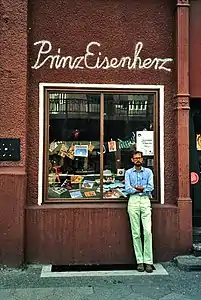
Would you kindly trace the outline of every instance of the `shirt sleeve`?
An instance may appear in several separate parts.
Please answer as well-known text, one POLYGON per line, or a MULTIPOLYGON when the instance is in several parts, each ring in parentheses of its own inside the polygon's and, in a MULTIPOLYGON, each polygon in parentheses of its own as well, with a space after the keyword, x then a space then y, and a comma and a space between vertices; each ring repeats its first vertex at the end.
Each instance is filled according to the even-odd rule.
POLYGON ((142 192, 152 192, 154 188, 154 186, 153 173, 149 168, 149 171, 147 177, 147 184, 144 188, 144 191, 142 192))
POLYGON ((129 194, 134 194, 138 191, 136 189, 131 186, 130 181, 130 177, 128 172, 126 170, 125 175, 125 191, 129 194))

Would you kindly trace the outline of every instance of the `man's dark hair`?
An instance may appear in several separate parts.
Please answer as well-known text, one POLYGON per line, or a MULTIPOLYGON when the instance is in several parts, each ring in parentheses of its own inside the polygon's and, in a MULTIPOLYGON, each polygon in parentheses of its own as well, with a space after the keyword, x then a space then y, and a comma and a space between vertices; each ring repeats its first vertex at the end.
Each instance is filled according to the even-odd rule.
POLYGON ((143 157, 143 152, 139 151, 136 151, 136 150, 132 152, 132 156, 131 157, 135 156, 133 155, 141 154, 141 157, 143 157))

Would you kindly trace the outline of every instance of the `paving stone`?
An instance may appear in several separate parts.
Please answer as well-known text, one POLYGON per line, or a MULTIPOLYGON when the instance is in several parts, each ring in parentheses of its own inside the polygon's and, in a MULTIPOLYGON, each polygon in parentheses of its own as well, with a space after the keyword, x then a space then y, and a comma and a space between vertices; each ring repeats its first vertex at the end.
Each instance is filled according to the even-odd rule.
MULTIPOLYGON (((128 295, 124 298, 120 298, 123 300, 136 300, 134 299, 139 300, 158 300, 155 298, 153 298, 145 296, 144 295, 133 292, 134 293, 132 293, 128 295)), ((112 298, 112 300, 115 300, 115 298, 112 298)))
POLYGON ((201 243, 194 243, 193 246, 193 254, 197 257, 201 256, 201 243))
POLYGON ((197 251, 201 251, 201 243, 193 243, 193 249, 197 251))
POLYGON ((187 255, 185 256, 179 256, 175 258, 175 262, 178 267, 182 270, 186 271, 201 270, 201 257, 197 257, 193 255, 187 255))
POLYGON ((10 289, 0 289, 0 300, 10 300, 12 290, 10 289))
POLYGON ((91 287, 78 287, 80 288, 72 287, 65 287, 63 288, 54 288, 53 295, 54 293, 54 298, 52 298, 56 300, 58 299, 73 300, 87 298, 91 295, 93 294, 93 288, 91 287))
POLYGON ((163 264, 169 275, 167 276, 133 276, 103 277, 55 278, 40 278, 40 269, 34 268, 22 271, 20 270, 8 270, 8 269, 0 271, 0 300, 72 300, 182 300, 201 300, 201 292, 200 288, 201 280, 201 271, 187 272, 179 269, 174 262, 168 262, 163 264))
POLYGON ((160 300, 199 300, 200 298, 189 296, 187 296, 182 294, 172 293, 170 294, 169 294, 159 299, 160 300))
POLYGON ((168 290, 167 284, 166 282, 165 286, 161 284, 152 284, 150 287, 149 285, 145 283, 145 284, 140 286, 138 285, 134 285, 133 284, 132 289, 135 294, 142 295, 151 299, 160 299, 160 297, 162 297, 170 293, 171 291, 172 290, 168 290))
POLYGON ((94 287, 94 294, 98 295, 99 299, 110 300, 114 299, 121 300, 119 299, 124 299, 133 292, 132 288, 130 286, 120 285, 116 285, 118 286, 108 288, 100 287, 94 287))
POLYGON ((9 290, 11 289, 0 289, 0 300, 64 300, 62 299, 69 300, 82 300, 86 295, 86 299, 89 295, 93 294, 93 288, 85 287, 76 288, 72 287, 67 287, 69 288, 33 288, 15 289, 9 290))
MULTIPOLYGON (((152 298, 144 296, 144 295, 133 292, 130 292, 126 294, 121 293, 117 294, 116 292, 110 293, 104 289, 100 294, 96 293, 87 297, 82 299, 83 300, 121 300, 136 300, 134 299, 141 300, 157 300, 156 298, 152 298)), ((125 289, 127 289, 128 290, 126 286, 125 289)))

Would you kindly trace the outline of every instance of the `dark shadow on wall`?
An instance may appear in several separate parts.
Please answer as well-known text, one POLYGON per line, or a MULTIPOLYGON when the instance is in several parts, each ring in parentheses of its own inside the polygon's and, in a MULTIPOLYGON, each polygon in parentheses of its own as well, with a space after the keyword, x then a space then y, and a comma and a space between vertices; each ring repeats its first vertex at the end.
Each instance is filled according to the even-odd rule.
POLYGON ((197 151, 197 143, 196 138, 197 134, 201 134, 201 104, 200 102, 198 106, 197 104, 199 103, 195 100, 193 101, 198 103, 192 105, 191 108, 189 118, 189 139, 190 137, 189 146, 190 172, 195 172, 199 175, 199 179, 198 183, 194 184, 191 184, 190 189, 191 198, 193 202, 193 226, 201 226, 201 222, 199 225, 199 218, 201 221, 201 181, 200 176, 201 176, 200 172, 201 168, 201 151, 197 151))

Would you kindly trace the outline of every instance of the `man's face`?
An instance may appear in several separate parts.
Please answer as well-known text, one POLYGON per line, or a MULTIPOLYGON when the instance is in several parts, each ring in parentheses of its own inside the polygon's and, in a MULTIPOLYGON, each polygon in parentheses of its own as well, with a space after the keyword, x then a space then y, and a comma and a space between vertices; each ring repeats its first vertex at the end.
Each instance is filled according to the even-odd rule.
POLYGON ((138 167, 142 166, 143 160, 143 158, 140 153, 138 153, 132 156, 134 157, 131 159, 134 164, 134 166, 138 167))

